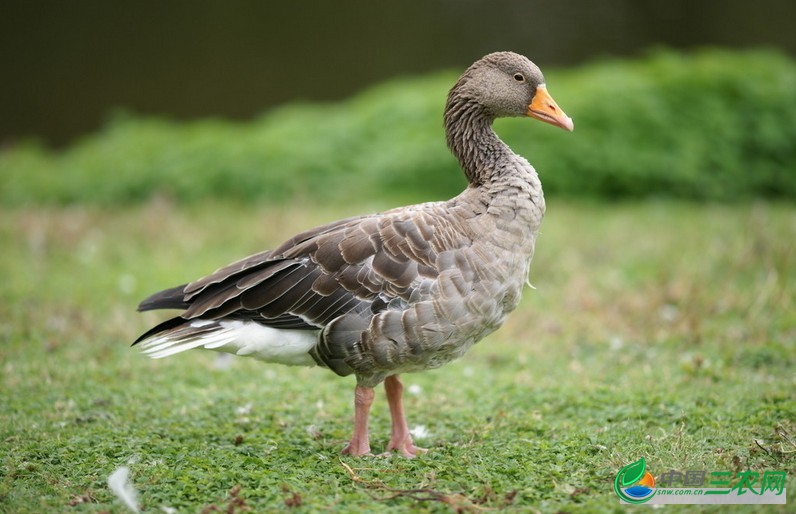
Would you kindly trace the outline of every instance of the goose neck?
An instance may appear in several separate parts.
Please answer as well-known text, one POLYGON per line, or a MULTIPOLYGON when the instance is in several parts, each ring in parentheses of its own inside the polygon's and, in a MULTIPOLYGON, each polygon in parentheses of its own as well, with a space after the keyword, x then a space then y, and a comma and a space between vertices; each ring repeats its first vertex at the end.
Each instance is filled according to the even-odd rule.
POLYGON ((479 186, 493 180, 500 169, 504 168, 512 153, 506 144, 502 142, 492 128, 494 117, 485 112, 483 108, 476 103, 464 101, 449 101, 445 114, 445 127, 448 146, 460 163, 467 178, 471 185, 479 186))

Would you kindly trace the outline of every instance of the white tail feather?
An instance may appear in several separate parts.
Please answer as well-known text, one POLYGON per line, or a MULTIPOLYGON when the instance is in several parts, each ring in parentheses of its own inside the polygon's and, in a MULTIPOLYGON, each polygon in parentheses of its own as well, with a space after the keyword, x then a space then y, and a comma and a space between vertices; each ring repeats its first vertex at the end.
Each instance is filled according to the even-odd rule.
POLYGON ((155 359, 166 357, 192 349, 200 348, 224 352, 282 364, 312 366, 316 363, 308 353, 318 342, 318 330, 292 330, 271 328, 252 321, 226 320, 194 320, 180 327, 157 334, 141 342, 142 352, 155 359))

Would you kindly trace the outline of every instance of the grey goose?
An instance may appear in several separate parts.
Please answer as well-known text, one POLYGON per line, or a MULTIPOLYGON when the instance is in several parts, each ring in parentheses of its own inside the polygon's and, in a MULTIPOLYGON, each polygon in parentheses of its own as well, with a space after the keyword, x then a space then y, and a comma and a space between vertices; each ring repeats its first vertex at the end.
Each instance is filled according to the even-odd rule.
POLYGON ((459 161, 470 185, 451 200, 406 206, 380 213, 340 220, 300 233, 276 248, 244 258, 198 280, 154 294, 139 305, 139 310, 180 309, 182 313, 152 328, 136 340, 146 354, 157 359, 195 348, 216 350, 276 363, 326 367, 340 376, 356 375, 353 434, 343 453, 359 456, 370 454, 368 418, 375 387, 383 381, 393 423, 387 449, 411 457, 417 454, 404 414, 400 374, 436 368, 464 354, 475 343, 501 326, 508 313, 517 307, 528 272, 545 206, 540 179, 527 160, 511 151, 492 130, 492 122, 499 117, 532 117, 570 131, 575 126, 548 94, 541 70, 526 57, 510 52, 496 52, 479 59, 463 73, 449 93, 443 116, 448 147, 459 161))

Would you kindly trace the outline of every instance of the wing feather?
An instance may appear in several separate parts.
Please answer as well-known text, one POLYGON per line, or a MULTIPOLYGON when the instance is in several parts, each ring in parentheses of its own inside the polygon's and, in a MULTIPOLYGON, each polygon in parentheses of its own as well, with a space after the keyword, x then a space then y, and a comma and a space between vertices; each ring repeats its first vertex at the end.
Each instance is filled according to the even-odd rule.
POLYGON ((472 276, 453 272, 458 266, 471 264, 460 260, 452 250, 470 245, 470 238, 451 227, 445 216, 447 207, 443 204, 427 204, 360 218, 350 218, 301 233, 274 249, 241 259, 183 287, 153 295, 149 308, 170 307, 186 308, 180 318, 234 319, 251 320, 277 328, 291 329, 324 328, 319 345, 312 351, 316 359, 341 374, 358 372, 371 366, 384 367, 390 363, 415 359, 426 345, 440 344, 458 311, 453 301, 434 307, 427 301, 440 293, 443 300, 466 296, 472 276))

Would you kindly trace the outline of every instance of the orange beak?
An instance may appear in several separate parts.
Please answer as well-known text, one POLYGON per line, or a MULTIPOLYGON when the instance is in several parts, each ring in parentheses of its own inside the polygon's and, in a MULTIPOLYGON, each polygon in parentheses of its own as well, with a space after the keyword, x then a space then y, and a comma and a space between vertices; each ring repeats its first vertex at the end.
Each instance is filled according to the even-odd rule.
POLYGON ((569 131, 574 131, 574 123, 559 107, 547 91, 544 85, 538 86, 535 94, 529 106, 526 115, 569 131))

